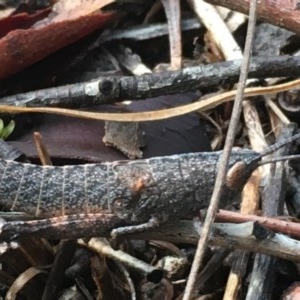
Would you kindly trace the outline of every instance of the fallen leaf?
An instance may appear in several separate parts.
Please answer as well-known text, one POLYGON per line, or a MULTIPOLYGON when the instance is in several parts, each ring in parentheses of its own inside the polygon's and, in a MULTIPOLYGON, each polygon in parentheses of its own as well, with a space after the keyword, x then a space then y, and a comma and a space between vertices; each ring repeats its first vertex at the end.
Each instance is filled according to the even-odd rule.
POLYGON ((80 17, 75 20, 54 23, 47 26, 36 29, 30 29, 24 30, 20 29, 12 31, 0 40, 0 60, 1 64, 0 73, 0 80, 5 78, 25 68, 42 59, 52 53, 76 41, 93 32, 93 31, 102 27, 114 18, 115 14, 111 13, 98 13, 80 17))
POLYGON ((51 10, 50 9, 46 9, 44 10, 40 10, 33 14, 24 13, 20 13, 15 15, 8 16, 0 20, 0 38, 1 38, 11 31, 18 29, 24 29, 28 28, 38 21, 45 17, 49 14, 51 10))
MULTIPOLYGON (((36 127, 26 130, 20 122, 16 120, 17 127, 16 132, 22 128, 23 132, 19 138, 11 136, 11 144, 16 147, 30 157, 36 156, 36 151, 32 135, 33 131, 38 131, 42 134, 44 142, 52 159, 57 162, 57 158, 64 159, 63 163, 71 159, 79 159, 90 162, 123 160, 128 158, 116 149, 105 146, 102 140, 105 133, 104 128, 104 121, 78 119, 62 116, 44 115, 40 118, 34 118, 32 122, 36 127)), ((141 129, 144 134, 145 143, 142 149, 143 153, 143 158, 166 155, 194 152, 207 151, 211 150, 204 126, 199 122, 199 116, 195 113, 190 113, 185 115, 160 121, 141 123, 141 129)), ((152 109, 160 109, 164 107, 187 104, 195 100, 198 95, 191 93, 181 94, 168 96, 164 96, 137 101, 133 101, 126 109, 130 111, 140 111, 152 109)), ((120 109, 119 106, 111 106, 103 105, 93 109, 112 112, 120 109)))
POLYGON ((140 124, 136 122, 131 122, 127 123, 121 122, 114 122, 106 121, 105 124, 105 134, 103 138, 103 141, 106 146, 114 147, 124 153, 128 158, 133 159, 138 158, 142 158, 143 153, 140 149, 145 145, 143 135, 140 124))
POLYGON ((14 30, 6 34, 0 41, 0 60, 1 64, 0 75, 1 80, 39 61, 50 54, 64 47, 77 41, 97 29, 101 28, 115 17, 115 13, 108 13, 94 12, 100 9, 104 6, 115 1, 113 0, 61 0, 52 7, 53 10, 48 17, 36 23, 30 28, 26 30, 20 29, 14 30))
POLYGON ((6 18, 10 16, 14 11, 14 8, 11 8, 9 7, 5 9, 1 9, 0 12, 0 20, 4 18, 6 18))
POLYGON ((92 13, 111 3, 116 0, 61 0, 52 6, 52 11, 48 17, 36 23, 33 27, 35 28, 39 28, 52 23, 75 19, 92 13))

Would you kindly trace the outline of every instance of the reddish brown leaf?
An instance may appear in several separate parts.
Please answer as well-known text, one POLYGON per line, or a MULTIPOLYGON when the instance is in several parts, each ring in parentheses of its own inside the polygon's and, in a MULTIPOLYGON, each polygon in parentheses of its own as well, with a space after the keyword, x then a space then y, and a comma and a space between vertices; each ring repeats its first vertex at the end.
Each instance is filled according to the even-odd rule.
MULTIPOLYGON (((265 1, 260 1, 257 10, 257 17, 261 20, 272 24, 276 26, 279 26, 292 31, 300 35, 300 14, 299 12, 300 4, 298 0, 267 0, 265 1)), ((211 4, 220 5, 226 7, 232 10, 240 12, 248 15, 249 9, 249 0, 205 0, 211 4)))
POLYGON ((49 9, 44 9, 46 10, 41 10, 36 12, 36 13, 30 15, 27 13, 20 13, 15 15, 9 16, 0 20, 0 39, 4 36, 9 32, 16 29, 23 29, 28 28, 38 21, 44 18, 48 15, 51 10, 49 9))
POLYGON ((52 13, 50 13, 48 17, 34 25, 35 28, 41 27, 55 22, 59 22, 68 20, 72 20, 92 13, 111 3, 116 0, 59 0, 52 8, 52 13))
POLYGON ((91 33, 95 30, 101 28, 110 21, 114 19, 115 14, 111 13, 98 13, 80 17, 75 20, 53 23, 41 28, 35 29, 34 28, 25 30, 19 29, 11 32, 0 40, 0 60, 1 64, 0 73, 0 80, 5 78, 25 68, 42 59, 48 55, 74 42, 91 33))

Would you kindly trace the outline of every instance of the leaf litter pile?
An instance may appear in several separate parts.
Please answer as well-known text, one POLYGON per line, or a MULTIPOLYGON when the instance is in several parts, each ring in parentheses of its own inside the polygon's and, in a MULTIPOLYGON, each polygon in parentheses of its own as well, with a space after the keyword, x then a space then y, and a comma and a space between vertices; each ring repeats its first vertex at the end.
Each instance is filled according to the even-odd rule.
MULTIPOLYGON (((0 143, 1 158, 44 165, 63 165, 110 162, 196 152, 222 151, 231 115, 245 44, 249 5, 247 0, 209 0, 210 4, 201 0, 176 1, 108 0, 0 1, 0 136, 7 141, 0 143)), ((24 214, 3 209, 2 216, 4 224, 0 232, 1 246, 0 295, 4 299, 185 299, 184 293, 201 228, 200 222, 192 222, 194 217, 204 221, 206 211, 199 212, 198 216, 187 215, 185 219, 162 224, 157 228, 114 238, 110 236, 110 230, 120 225, 114 216, 83 214, 66 221, 62 218, 47 220, 41 225, 24 214)), ((196 276, 191 299, 300 299, 300 276, 299 271, 300 229, 298 217, 300 211, 299 162, 293 161, 288 164, 267 164, 253 172, 242 193, 240 204, 218 211, 201 267, 196 276)), ((257 20, 241 117, 235 138, 235 146, 260 152, 277 139, 285 139, 297 133, 297 123, 300 111, 299 96, 300 77, 299 38, 300 11, 298 1, 262 1, 257 8, 257 20)), ((297 153, 297 141, 281 150, 278 155, 297 153)))

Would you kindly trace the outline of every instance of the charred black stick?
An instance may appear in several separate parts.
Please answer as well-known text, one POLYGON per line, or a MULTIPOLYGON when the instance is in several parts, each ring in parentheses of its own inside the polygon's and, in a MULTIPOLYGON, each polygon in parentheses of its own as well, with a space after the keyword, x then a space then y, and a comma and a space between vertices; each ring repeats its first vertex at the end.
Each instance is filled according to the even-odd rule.
MULTIPOLYGON (((242 226, 235 227, 236 224, 215 224, 213 228, 212 233, 209 240, 209 244, 226 248, 235 249, 241 249, 246 251, 263 253, 289 260, 300 261, 299 256, 300 245, 299 241, 288 237, 284 235, 267 230, 265 230, 263 226, 257 226, 257 224, 252 222, 246 222, 248 223, 238 224, 242 226), (263 236, 259 235, 263 232, 263 236)), ((192 221, 183 220, 173 223, 167 223, 155 229, 151 229, 145 233, 137 233, 127 236, 128 238, 139 239, 152 239, 163 240, 175 243, 187 243, 196 244, 199 238, 199 231, 194 226, 192 221)))
MULTIPOLYGON (((45 220, 21 221, 8 222, 1 225, 0 241, 9 241, 20 236, 32 235, 50 239, 74 239, 83 237, 102 236, 108 237, 111 229, 116 226, 124 225, 127 223, 113 215, 96 214, 93 216, 75 216, 45 220)), ((231 249, 240 249, 262 253, 282 258, 299 262, 300 243, 296 240, 288 237, 282 234, 275 234, 254 239, 252 234, 256 235, 256 230, 261 233, 263 228, 252 222, 248 222, 241 224, 216 224, 209 241, 210 245, 220 246, 231 249)), ((130 239, 157 240, 162 240, 177 243, 183 243, 196 244, 199 238, 199 231, 195 229, 193 221, 182 220, 173 222, 168 222, 157 228, 146 231, 142 233, 134 233, 125 237, 130 239)))
MULTIPOLYGON (((180 93, 200 89, 206 87, 216 86, 228 83, 235 83, 239 75, 241 60, 229 61, 208 65, 185 68, 179 71, 172 71, 155 74, 146 74, 141 76, 123 77, 112 76, 103 78, 90 82, 86 82, 24 93, 1 98, 0 103, 4 105, 10 105, 34 107, 35 106, 51 106, 70 107, 74 108, 115 102, 128 99, 143 99, 162 95, 180 93)), ((259 58, 253 59, 249 69, 249 78, 283 77, 300 75, 300 57, 283 56, 274 58, 259 58)))
MULTIPOLYGON (((278 163, 271 166, 270 171, 265 179, 266 185, 262 193, 262 211, 264 216, 270 216, 283 215, 283 211, 286 189, 286 169, 283 163, 278 163)), ((275 257, 262 254, 256 254, 254 260, 254 265, 252 270, 250 282, 247 294, 247 299, 260 299, 267 295, 271 294, 274 289, 274 285, 277 268, 276 269, 277 260, 275 257)), ((278 140, 283 140, 293 135, 295 128, 294 124, 290 124, 290 126, 284 127, 278 140)), ((278 156, 286 154, 288 151, 289 145, 287 145, 274 153, 273 156, 278 156)))
MULTIPOLYGON (((156 38, 168 35, 169 31, 168 29, 168 25, 164 23, 158 24, 153 24, 148 24, 138 25, 125 29, 105 30, 102 34, 100 38, 101 43, 117 40, 125 40, 127 39, 135 41, 142 41, 156 38)), ((181 30, 182 32, 186 31, 195 30, 202 28, 202 26, 196 18, 192 18, 190 19, 183 19, 180 21, 181 25, 181 30)))

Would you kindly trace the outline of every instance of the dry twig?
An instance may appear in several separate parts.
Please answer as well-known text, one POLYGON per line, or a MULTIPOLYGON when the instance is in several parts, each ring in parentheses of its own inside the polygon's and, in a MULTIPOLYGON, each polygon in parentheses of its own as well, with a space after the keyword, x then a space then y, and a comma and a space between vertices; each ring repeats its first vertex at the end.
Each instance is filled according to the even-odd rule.
POLYGON ((251 55, 251 50, 256 20, 256 0, 255 0, 250 3, 249 21, 246 39, 245 50, 245 55, 241 69, 240 77, 236 96, 232 114, 226 139, 223 153, 220 162, 220 168, 217 175, 214 189, 206 218, 204 224, 202 233, 198 243, 197 249, 183 298, 183 300, 187 300, 190 299, 193 292, 194 286, 199 268, 201 264, 207 244, 209 233, 211 229, 220 199, 223 184, 225 180, 226 173, 228 166, 228 161, 233 144, 242 108, 242 103, 244 90, 247 78, 251 55))

